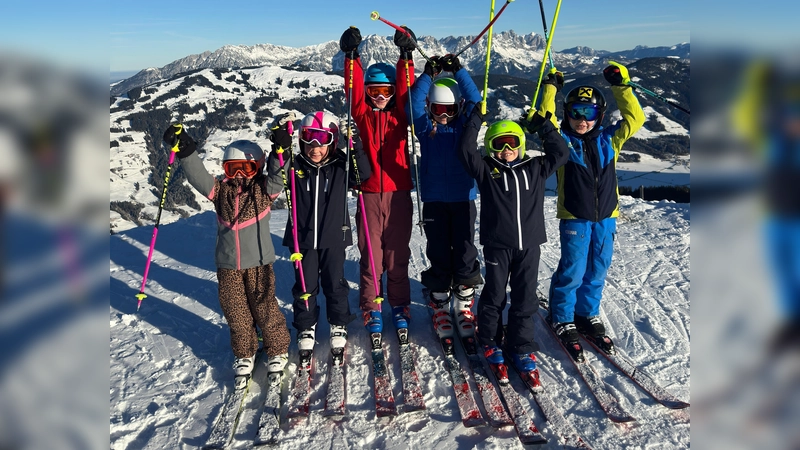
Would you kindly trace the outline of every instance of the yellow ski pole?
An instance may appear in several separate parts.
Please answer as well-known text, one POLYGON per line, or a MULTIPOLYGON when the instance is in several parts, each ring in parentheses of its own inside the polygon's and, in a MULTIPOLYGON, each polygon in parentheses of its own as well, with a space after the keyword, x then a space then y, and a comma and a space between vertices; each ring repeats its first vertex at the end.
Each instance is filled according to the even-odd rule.
MULTIPOLYGON (((535 106, 538 96, 539 91, 544 74, 547 59, 551 48, 552 40, 555 30, 559 13, 560 12, 561 0, 558 0, 549 36, 547 36, 547 42, 542 62, 538 81, 536 87, 530 110, 527 116, 527 121, 531 121, 536 111, 535 106)), ((551 70, 555 70, 554 66, 551 70)))

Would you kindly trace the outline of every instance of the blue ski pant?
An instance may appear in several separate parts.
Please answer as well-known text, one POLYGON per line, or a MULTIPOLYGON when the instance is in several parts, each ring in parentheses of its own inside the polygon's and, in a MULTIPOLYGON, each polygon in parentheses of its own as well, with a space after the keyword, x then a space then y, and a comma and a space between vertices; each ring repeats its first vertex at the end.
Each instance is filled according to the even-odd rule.
POLYGON ((321 287, 326 299, 327 320, 332 325, 345 326, 356 317, 350 313, 348 298, 350 288, 344 276, 345 247, 337 247, 321 249, 299 249, 302 256, 303 279, 305 283, 305 292, 309 293, 308 306, 300 296, 304 293, 299 271, 295 266, 296 281, 292 289, 294 319, 292 325, 299 331, 311 328, 318 320, 320 308, 316 299, 321 287))
POLYGON ((767 220, 765 224, 765 230, 769 259, 771 263, 771 271, 775 282, 779 308, 785 319, 793 320, 800 319, 800 218, 774 217, 767 220))
POLYGON ((573 322, 575 314, 586 317, 599 316, 601 299, 606 276, 612 260, 614 242, 616 231, 616 218, 608 218, 597 222, 581 219, 562 219, 559 225, 561 249, 561 257, 556 271, 552 276, 549 296, 551 316, 554 322, 573 322))
POLYGON ((534 316, 538 310, 539 302, 536 294, 537 286, 538 266, 540 258, 540 246, 536 245, 523 250, 489 247, 483 247, 484 258, 486 269, 485 285, 479 297, 477 312, 477 335, 480 346, 502 346, 503 334, 503 313, 507 303, 506 287, 510 285, 510 306, 507 314, 508 324, 505 337, 507 345, 516 353, 530 353, 540 349, 534 339, 534 316))

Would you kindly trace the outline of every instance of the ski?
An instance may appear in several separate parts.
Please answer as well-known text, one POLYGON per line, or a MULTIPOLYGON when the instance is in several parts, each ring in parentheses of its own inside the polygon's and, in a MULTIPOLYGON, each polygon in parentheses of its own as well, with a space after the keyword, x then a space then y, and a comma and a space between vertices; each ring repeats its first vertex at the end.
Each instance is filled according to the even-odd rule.
POLYGON ((377 417, 383 417, 397 415, 397 412, 392 390, 391 381, 386 367, 386 363, 382 345, 382 337, 381 333, 371 333, 370 337, 371 341, 371 345, 373 376, 375 389, 374 392, 376 403, 376 413, 377 417))
POLYGON ((631 360, 617 352, 610 354, 607 353, 589 337, 583 336, 584 339, 601 354, 606 357, 609 361, 659 403, 668 408, 673 409, 683 409, 689 407, 689 403, 680 400, 660 385, 650 376, 638 368, 631 360))
POLYGON ((401 374, 403 387, 404 397, 405 412, 411 412, 426 409, 423 394, 418 375, 416 370, 413 351, 409 340, 407 328, 401 328, 397 330, 400 348, 401 368, 401 374))
POLYGON ((631 422, 636 420, 626 411, 622 407, 614 396, 606 389, 605 384, 593 367, 590 364, 588 358, 583 362, 579 363, 571 356, 569 351, 564 345, 547 322, 540 307, 538 314, 545 328, 550 331, 552 336, 567 355, 569 359, 579 372, 587 385, 603 410, 611 421, 618 423, 631 422))
POLYGON ((445 366, 450 376, 461 416, 463 425, 468 428, 486 424, 470 389, 466 375, 459 361, 456 359, 454 351, 454 342, 452 337, 439 338, 445 357, 445 366))
POLYGON ((323 415, 326 416, 343 416, 346 414, 345 399, 345 383, 344 366, 345 348, 331 348, 331 361, 329 365, 328 372, 327 393, 323 415))
MULTIPOLYGON (((203 449, 222 449, 229 445, 235 434, 242 413, 252 380, 252 373, 248 378, 244 387, 240 389, 235 389, 228 397, 223 405, 220 416, 213 426, 211 433, 203 449)), ((256 355, 254 363, 254 371, 257 366, 261 352, 259 351, 256 355)))
POLYGON ((461 337, 461 342, 470 364, 470 368, 472 372, 488 417, 488 421, 491 426, 497 428, 515 424, 506 412, 505 408, 480 359, 477 344, 473 336, 467 337, 461 337))
POLYGON ((576 448, 590 450, 593 448, 584 441, 576 431, 572 424, 565 418, 561 410, 549 396, 542 385, 539 378, 536 383, 526 374, 521 373, 516 366, 512 365, 516 372, 525 383, 526 387, 529 389, 553 432, 563 440, 563 445, 576 448))
POLYGON ((277 373, 270 373, 267 380, 265 404, 259 421, 258 432, 253 445, 257 447, 264 445, 272 446, 277 444, 281 430, 280 424, 281 393, 283 377, 283 372, 277 373))
POLYGON ((500 382, 504 377, 507 381, 507 370, 505 364, 490 364, 491 371, 495 378, 499 387, 500 392, 500 396, 504 401, 512 419, 520 441, 524 445, 537 445, 547 443, 547 439, 542 435, 525 409, 518 394, 508 381, 500 382))
POLYGON ((289 408, 287 418, 302 417, 307 417, 309 414, 309 409, 311 390, 311 384, 313 364, 313 352, 310 350, 301 350, 300 357, 295 379, 289 397, 289 408))

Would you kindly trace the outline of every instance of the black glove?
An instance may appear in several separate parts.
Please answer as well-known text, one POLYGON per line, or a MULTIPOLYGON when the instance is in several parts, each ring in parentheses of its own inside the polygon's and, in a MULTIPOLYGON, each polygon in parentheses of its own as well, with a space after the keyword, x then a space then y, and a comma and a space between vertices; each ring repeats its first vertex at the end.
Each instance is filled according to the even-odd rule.
POLYGON ((562 72, 550 72, 547 76, 542 82, 543 85, 548 84, 555 86, 557 90, 557 93, 561 91, 564 85, 564 77, 562 72))
POLYGON ((454 73, 461 69, 462 67, 457 57, 451 54, 447 54, 441 58, 442 67, 444 71, 448 71, 454 73))
POLYGON ((538 132, 542 127, 546 123, 552 118, 552 114, 549 110, 543 118, 538 112, 534 114, 530 121, 528 119, 526 114, 522 116, 519 121, 520 126, 530 134, 534 134, 538 132))
POLYGON ((477 117, 479 120, 478 125, 479 125, 484 122, 483 106, 483 102, 481 101, 482 102, 477 102, 473 108, 472 112, 471 117, 477 117))
POLYGON ((609 65, 603 70, 603 74, 606 80, 612 85, 618 86, 622 86, 627 85, 630 80, 627 69, 626 67, 620 64, 613 61, 609 61, 609 65))
POLYGON ((357 49, 362 40, 362 38, 359 28, 352 26, 345 30, 340 39, 340 43, 339 43, 341 51, 347 54, 351 52, 354 52, 354 57, 358 55, 357 49))
POLYGON ((278 148, 282 148, 285 150, 290 150, 292 147, 292 135, 289 133, 288 128, 290 121, 278 127, 273 129, 270 139, 273 143, 273 150, 278 148))
POLYGON ((173 124, 164 132, 163 139, 170 149, 171 151, 177 143, 178 149, 176 156, 181 159, 188 157, 196 151, 196 143, 188 134, 184 127, 180 124, 173 124))
POLYGON ((442 67, 440 57, 435 56, 430 59, 431 60, 426 62, 423 72, 433 78, 437 75, 442 71, 442 67))
POLYGON ((393 38, 395 45, 403 51, 410 52, 416 49, 416 37, 414 32, 406 26, 402 26, 402 28, 408 32, 412 36, 410 37, 405 33, 404 33, 399 30, 396 31, 393 38))

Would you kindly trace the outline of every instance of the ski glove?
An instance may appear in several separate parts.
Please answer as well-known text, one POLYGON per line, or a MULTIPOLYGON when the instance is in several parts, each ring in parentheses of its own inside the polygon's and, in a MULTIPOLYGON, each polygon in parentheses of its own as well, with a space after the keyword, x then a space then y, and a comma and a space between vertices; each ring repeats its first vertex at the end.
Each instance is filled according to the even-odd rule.
POLYGON ((547 76, 542 82, 543 85, 548 84, 555 86, 558 92, 562 91, 564 84, 564 77, 562 72, 557 71, 555 72, 550 72, 547 76))
POLYGON ((626 67, 618 63, 613 61, 609 61, 609 65, 603 70, 603 74, 606 80, 612 85, 618 86, 622 86, 626 85, 631 81, 626 67))
POLYGON ((399 30, 396 31, 393 39, 396 46, 400 48, 401 52, 400 57, 403 59, 412 59, 412 50, 416 49, 416 37, 413 31, 406 26, 402 26, 403 29, 407 31, 410 37, 405 33, 404 33, 399 30))
POLYGON ((182 124, 173 124, 165 130, 163 137, 164 141, 168 146, 171 151, 177 144, 178 150, 175 155, 181 159, 188 157, 196 151, 196 143, 188 134, 182 124))
POLYGON ((359 29, 354 26, 350 26, 342 35, 339 43, 341 51, 347 54, 348 53, 353 52, 355 57, 359 56, 358 55, 357 49, 362 40, 362 37, 359 29))
POLYGON ((522 116, 519 121, 520 126, 530 134, 536 134, 542 127, 546 122, 550 121, 552 114, 549 110, 543 118, 538 112, 534 114, 530 121, 528 119, 526 114, 522 116))
POLYGON ((462 67, 457 57, 451 54, 447 54, 441 58, 442 67, 444 71, 452 72, 454 74, 462 68, 462 67))
POLYGON ((291 151, 292 145, 292 136, 288 129, 290 122, 287 122, 272 130, 272 135, 271 133, 270 139, 273 143, 273 150, 280 148, 291 151))
POLYGON ((440 57, 434 55, 430 60, 426 62, 423 72, 433 78, 437 75, 442 72, 442 66, 440 61, 440 57))

